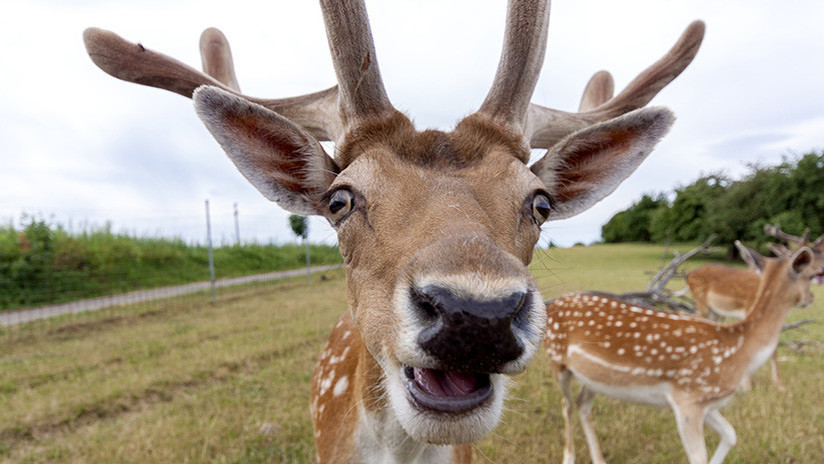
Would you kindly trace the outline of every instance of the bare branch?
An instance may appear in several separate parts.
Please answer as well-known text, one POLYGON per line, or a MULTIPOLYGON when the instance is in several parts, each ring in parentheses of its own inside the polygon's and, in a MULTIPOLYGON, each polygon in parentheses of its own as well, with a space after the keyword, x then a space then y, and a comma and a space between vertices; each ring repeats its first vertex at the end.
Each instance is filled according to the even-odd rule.
POLYGON ((651 280, 646 289, 649 292, 656 292, 660 293, 666 286, 669 281, 675 274, 678 268, 686 261, 693 256, 699 253, 708 253, 710 244, 716 239, 717 234, 711 234, 701 245, 681 255, 677 256, 666 265, 661 268, 658 272, 651 280))
POLYGON ((818 319, 807 319, 788 324, 785 324, 782 328, 782 332, 799 328, 800 327, 818 322, 818 319))

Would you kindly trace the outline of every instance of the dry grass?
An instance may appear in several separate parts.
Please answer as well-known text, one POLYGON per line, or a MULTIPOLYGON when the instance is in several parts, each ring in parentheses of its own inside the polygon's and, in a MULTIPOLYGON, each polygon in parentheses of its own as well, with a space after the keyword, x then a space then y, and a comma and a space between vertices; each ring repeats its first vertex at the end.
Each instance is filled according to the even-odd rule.
MULTIPOLYGON (((345 310, 344 283, 341 275, 307 287, 302 279, 237 289, 224 293, 214 307, 205 294, 199 303, 138 306, 16 332, 13 336, 0 334, 0 462, 48 463, 200 463, 314 462, 308 406, 309 383, 314 363, 336 318, 345 310)), ((821 462, 824 451, 824 351, 820 345, 799 354, 781 347, 782 371, 789 390, 783 394, 770 385, 766 367, 756 374, 754 392, 739 395, 723 412, 738 431, 739 442, 726 461, 732 463, 774 462, 799 463, 821 462)), ((476 446, 477 462, 510 463, 559 462, 563 445, 560 394, 547 369, 545 355, 539 354, 529 370, 516 378, 503 424, 476 446)), ((535 257, 535 275, 547 299, 569 290, 590 289, 624 291, 642 288, 650 277, 643 272, 657 267, 661 259, 659 247, 623 245, 551 250, 535 257)), ((608 461, 618 463, 659 463, 686 462, 671 415, 667 410, 625 404, 600 398, 595 402, 594 419, 608 461)), ((785 338, 824 341, 824 322, 785 334, 785 338)), ((824 318, 824 294, 817 288, 818 301, 812 308, 796 311, 792 318, 824 318)), ((580 428, 576 436, 578 462, 590 462, 580 428)), ((708 432, 710 447, 718 440, 708 432)))

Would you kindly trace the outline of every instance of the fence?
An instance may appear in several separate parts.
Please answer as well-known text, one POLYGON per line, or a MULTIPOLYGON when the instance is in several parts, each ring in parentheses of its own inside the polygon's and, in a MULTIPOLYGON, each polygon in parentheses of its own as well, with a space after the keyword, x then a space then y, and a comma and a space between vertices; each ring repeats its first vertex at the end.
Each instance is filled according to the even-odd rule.
POLYGON ((219 297, 217 289, 279 278, 285 269, 303 276, 307 262, 318 272, 343 274, 333 231, 320 221, 310 221, 310 247, 305 247, 290 235, 287 215, 279 211, 262 214, 241 214, 236 203, 231 210, 210 208, 207 200, 205 215, 143 212, 135 214, 135 219, 120 223, 64 213, 51 215, 24 215, 0 227, 0 330, 8 334, 19 333, 29 320, 61 314, 77 317, 78 313, 150 301, 161 306, 161 299, 175 298, 177 305, 188 298, 198 303, 206 293, 213 301, 219 297), (151 231, 141 224, 151 224, 151 231))

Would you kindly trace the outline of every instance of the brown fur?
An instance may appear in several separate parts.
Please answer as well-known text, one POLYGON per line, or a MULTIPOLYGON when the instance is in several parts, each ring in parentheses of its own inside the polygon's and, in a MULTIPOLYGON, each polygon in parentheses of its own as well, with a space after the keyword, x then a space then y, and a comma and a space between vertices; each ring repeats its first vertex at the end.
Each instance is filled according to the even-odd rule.
POLYGON ((589 414, 594 396, 598 393, 638 402, 670 406, 674 411, 683 443, 691 464, 707 463, 703 431, 704 420, 721 434, 721 441, 712 462, 720 462, 735 443, 735 432, 717 410, 731 399, 743 376, 765 359, 763 354, 777 343, 783 321, 792 307, 808 298, 811 273, 818 271, 810 265, 812 253, 806 248, 790 260, 767 259, 745 320, 732 325, 723 325, 699 318, 635 306, 607 296, 591 294, 569 294, 554 300, 548 307, 546 347, 551 366, 564 394, 564 414, 566 425, 565 463, 573 459, 570 379, 575 377, 584 384, 577 401, 593 462, 603 463, 603 459, 589 414))
POLYGON ((390 118, 370 121, 350 133, 335 154, 335 159, 342 170, 350 165, 357 157, 375 147, 379 146, 394 154, 403 161, 421 167, 433 169, 465 168, 478 164, 491 149, 497 149, 511 154, 523 163, 529 161, 529 152, 524 147, 521 136, 508 135, 506 128, 479 114, 469 116, 460 122, 452 132, 446 133, 436 130, 417 131, 409 118, 399 112, 395 112, 390 118))
MULTIPOLYGON (((360 420, 360 410, 358 405, 363 405, 365 410, 375 413, 388 407, 383 391, 374 387, 381 384, 380 379, 381 371, 374 359, 363 350, 363 342, 359 332, 348 313, 345 313, 331 332, 328 342, 315 368, 311 388, 313 401, 310 406, 315 435, 316 448, 318 452, 318 461, 324 463, 341 463, 360 462, 364 460, 352 446, 354 442, 353 437, 356 427, 351 426, 360 420), (347 385, 336 392, 335 388, 344 378, 347 385)), ((452 464, 470 464, 472 455, 471 445, 454 446, 452 464)))
POLYGON ((712 264, 709 264, 696 269, 688 274, 686 278, 687 284, 694 299, 699 316, 707 318, 713 313, 720 316, 715 310, 726 312, 739 311, 743 314, 744 310, 750 306, 754 298, 759 281, 759 276, 753 271, 712 264))

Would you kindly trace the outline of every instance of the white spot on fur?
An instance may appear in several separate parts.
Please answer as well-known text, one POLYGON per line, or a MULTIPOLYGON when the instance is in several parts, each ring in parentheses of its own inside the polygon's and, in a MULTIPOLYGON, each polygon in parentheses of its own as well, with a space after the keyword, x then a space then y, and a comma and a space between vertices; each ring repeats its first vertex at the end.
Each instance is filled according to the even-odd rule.
POLYGON ((335 384, 332 392, 335 397, 339 396, 345 392, 348 386, 348 376, 344 376, 340 378, 335 384))

